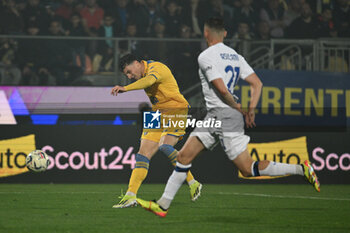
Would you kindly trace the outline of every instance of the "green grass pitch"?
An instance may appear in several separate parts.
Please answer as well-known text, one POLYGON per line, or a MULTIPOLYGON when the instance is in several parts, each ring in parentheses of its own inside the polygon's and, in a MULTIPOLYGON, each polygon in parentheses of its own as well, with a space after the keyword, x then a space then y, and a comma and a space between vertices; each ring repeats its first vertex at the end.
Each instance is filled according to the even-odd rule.
MULTIPOLYGON (((145 210, 140 207, 121 209, 112 209, 112 205, 117 202, 121 189, 126 189, 126 185, 114 184, 75 185, 52 184, 42 185, 22 184, 0 184, 0 233, 53 233, 57 232, 84 233, 96 232, 101 233, 113 232, 118 233, 128 232, 133 233, 147 232, 154 233, 168 233, 175 232, 188 233, 195 232, 206 233, 235 232, 309 232, 333 232, 350 232, 350 186, 342 185, 327 185, 321 186, 321 192, 317 193, 310 185, 216 185, 204 184, 201 197, 194 203, 190 201, 188 188, 184 185, 180 190, 174 201, 166 218, 160 218, 145 210)), ((159 198, 164 188, 164 185, 143 184, 139 192, 139 197, 145 199, 152 199, 159 198)))

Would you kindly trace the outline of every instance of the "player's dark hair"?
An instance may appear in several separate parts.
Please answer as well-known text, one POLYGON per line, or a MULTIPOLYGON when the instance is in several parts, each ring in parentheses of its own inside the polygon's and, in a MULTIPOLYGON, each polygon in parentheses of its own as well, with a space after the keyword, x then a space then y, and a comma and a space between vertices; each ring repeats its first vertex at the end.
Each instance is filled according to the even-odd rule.
POLYGON ((128 54, 124 55, 124 56, 120 58, 119 64, 119 68, 122 73, 123 71, 127 65, 129 65, 135 61, 141 62, 140 61, 142 60, 140 59, 134 55, 132 54, 128 54))
POLYGON ((212 17, 208 19, 205 23, 205 25, 211 29, 214 29, 216 31, 224 31, 225 29, 224 24, 224 20, 222 18, 216 17, 212 17))

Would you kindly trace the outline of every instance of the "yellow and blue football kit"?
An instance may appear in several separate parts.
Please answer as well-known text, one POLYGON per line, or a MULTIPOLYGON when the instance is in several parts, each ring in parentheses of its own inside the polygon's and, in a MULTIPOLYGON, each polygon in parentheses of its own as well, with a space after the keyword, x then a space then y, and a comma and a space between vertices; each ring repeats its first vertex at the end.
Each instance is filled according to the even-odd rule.
POLYGON ((162 122, 168 122, 169 118, 173 122, 178 122, 182 121, 186 124, 182 125, 177 124, 166 128, 162 125, 160 129, 144 129, 142 133, 141 139, 147 139, 152 141, 159 142, 161 137, 165 135, 172 135, 181 138, 185 133, 187 116, 189 105, 187 101, 180 92, 176 81, 172 73, 168 67, 162 63, 150 60, 151 61, 142 61, 145 67, 145 70, 142 78, 131 84, 124 87, 127 91, 142 89, 144 89, 152 104, 152 111, 156 111, 159 110, 162 114, 162 122))
MULTIPOLYGON (((152 104, 152 111, 160 110, 162 121, 168 122, 169 118, 173 122, 177 122, 176 126, 165 127, 161 122, 161 129, 144 129, 142 133, 141 139, 151 140, 158 143, 163 136, 170 135, 178 137, 180 140, 185 133, 188 109, 189 105, 187 101, 180 92, 176 81, 169 68, 165 65, 159 62, 153 61, 141 61, 144 65, 145 69, 141 78, 133 83, 124 87, 126 91, 144 89, 152 104), (184 124, 178 124, 180 120, 184 124)), ((132 206, 136 204, 136 195, 141 184, 148 174, 149 164, 149 159, 145 156, 138 153, 135 157, 136 163, 130 178, 128 190, 126 194, 115 208, 122 208, 132 206)), ((158 149, 168 157, 174 167, 176 164, 177 151, 172 145, 162 144, 158 149)), ((189 171, 187 175, 187 181, 190 186, 191 199, 194 200, 201 194, 196 191, 199 187, 200 183, 194 180, 192 173, 189 171)))

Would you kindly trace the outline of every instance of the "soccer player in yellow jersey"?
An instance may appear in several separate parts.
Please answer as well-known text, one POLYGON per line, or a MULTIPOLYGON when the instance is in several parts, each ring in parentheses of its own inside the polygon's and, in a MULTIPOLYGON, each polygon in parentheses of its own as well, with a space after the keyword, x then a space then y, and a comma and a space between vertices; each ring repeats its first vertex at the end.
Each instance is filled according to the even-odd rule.
MULTIPOLYGON (((175 114, 181 115, 180 120, 187 120, 182 116, 187 115, 189 105, 187 101, 180 92, 176 81, 169 68, 161 62, 140 60, 132 54, 128 54, 120 59, 119 68, 129 79, 137 80, 135 82, 126 86, 115 86, 110 93, 113 95, 129 91, 144 89, 152 104, 152 110, 155 111, 159 110, 162 113, 166 113, 170 116, 175 114)), ((147 175, 149 166, 149 162, 153 155, 159 150, 165 154, 174 166, 176 165, 176 157, 178 152, 173 147, 185 133, 185 127, 177 127, 164 130, 144 129, 142 133, 140 147, 136 157, 136 165, 132 172, 129 182, 128 190, 119 203, 113 206, 113 208, 124 208, 137 205, 136 198, 137 193, 140 186, 147 175)), ((191 201, 195 201, 200 195, 202 185, 192 177, 194 176, 189 171, 186 180, 190 188, 191 201)))

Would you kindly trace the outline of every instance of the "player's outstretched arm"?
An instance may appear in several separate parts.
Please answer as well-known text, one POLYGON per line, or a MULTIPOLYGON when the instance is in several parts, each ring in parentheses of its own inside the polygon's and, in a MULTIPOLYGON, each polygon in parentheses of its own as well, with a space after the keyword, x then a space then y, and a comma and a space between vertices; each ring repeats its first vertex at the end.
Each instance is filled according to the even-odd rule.
POLYGON ((242 110, 241 109, 241 105, 237 103, 234 99, 232 95, 228 90, 221 77, 210 82, 212 83, 212 84, 215 88, 222 98, 223 101, 231 107, 237 110, 243 114, 242 110))
POLYGON ((120 93, 126 92, 125 88, 122 86, 116 85, 113 89, 112 87, 111 94, 111 95, 115 95, 116 96, 120 93))
POLYGON ((124 86, 116 86, 112 89, 111 94, 117 96, 119 92, 120 93, 123 93, 129 91, 135 90, 144 89, 151 86, 152 85, 156 82, 156 79, 151 76, 152 77, 147 77, 147 76, 145 77, 140 79, 135 82, 123 87, 124 86))
POLYGON ((248 127, 249 128, 254 127, 255 125, 255 109, 257 105, 260 98, 262 87, 263 85, 261 81, 258 76, 254 73, 245 78, 244 80, 249 83, 251 91, 251 97, 248 112, 246 115, 245 120, 248 127))
POLYGON ((137 90, 144 89, 149 87, 154 84, 157 80, 152 76, 146 76, 124 87, 126 91, 137 90))

